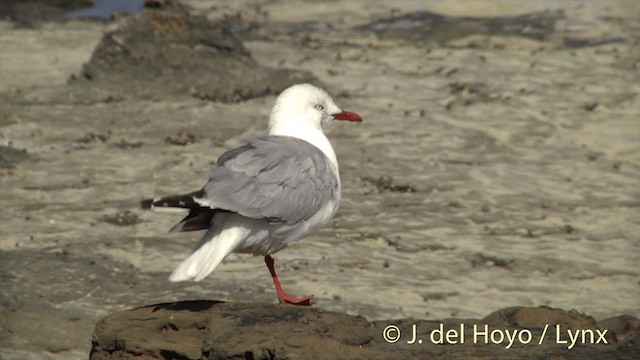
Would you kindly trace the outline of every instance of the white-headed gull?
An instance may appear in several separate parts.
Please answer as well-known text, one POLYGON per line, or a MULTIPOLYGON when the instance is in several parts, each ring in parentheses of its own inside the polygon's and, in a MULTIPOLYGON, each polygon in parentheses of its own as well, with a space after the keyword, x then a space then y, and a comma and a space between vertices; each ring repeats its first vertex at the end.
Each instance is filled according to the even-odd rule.
POLYGON ((227 151, 218 158, 217 163, 209 172, 209 180, 201 190, 187 194, 141 201, 142 208, 182 208, 190 210, 188 215, 170 231, 207 230, 194 251, 171 274, 169 281, 201 280, 211 273, 230 252, 263 255, 281 302, 310 306, 311 295, 300 298, 288 297, 278 281, 271 255, 304 238, 328 223, 338 210, 341 188, 338 165, 335 153, 322 128, 334 120, 361 122, 362 118, 357 113, 342 111, 325 91, 309 84, 298 84, 288 88, 278 96, 270 116, 268 134, 249 138, 240 147, 227 151))

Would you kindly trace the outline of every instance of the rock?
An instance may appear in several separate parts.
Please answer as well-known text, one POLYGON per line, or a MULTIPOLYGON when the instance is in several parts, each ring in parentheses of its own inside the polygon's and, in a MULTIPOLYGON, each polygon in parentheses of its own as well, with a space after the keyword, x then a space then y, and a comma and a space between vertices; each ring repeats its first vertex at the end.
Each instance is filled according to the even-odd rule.
POLYGON ((19 163, 26 160, 31 156, 27 153, 24 149, 20 150, 13 147, 9 146, 0 145, 0 168, 13 168, 19 163))
MULTIPOLYGON (((606 337, 607 344, 597 337, 581 341, 569 350, 566 343, 555 341, 555 335, 547 335, 542 345, 537 344, 545 324, 560 324, 563 328, 579 330, 598 329, 591 317, 570 311, 545 307, 535 308, 514 307, 497 311, 483 320, 449 319, 441 321, 401 320, 369 322, 363 317, 325 311, 314 308, 252 303, 229 303, 201 300, 158 304, 111 314, 98 322, 92 340, 91 360, 103 360, 128 358, 145 359, 379 359, 446 359, 503 358, 507 355, 514 358, 547 358, 570 359, 592 358, 605 359, 632 359, 640 348, 640 333, 636 332, 622 343, 611 337, 606 337), (530 343, 520 343, 516 340, 508 349, 507 339, 498 343, 484 342, 482 336, 475 339, 474 328, 513 334, 528 331, 533 335, 530 343), (457 333, 458 337, 451 337, 449 344, 436 345, 438 331, 444 334, 457 333), (397 329, 388 334, 400 336, 395 342, 384 341, 383 333, 390 325, 397 329), (417 341, 412 341, 414 326, 417 331, 417 341)), ((635 318, 625 318, 627 322, 634 322, 635 318)), ((564 334, 561 340, 569 340, 564 334)))
POLYGON ((180 4, 155 8, 145 8, 139 15, 124 19, 124 24, 114 31, 105 34, 95 50, 89 62, 84 65, 79 76, 72 77, 70 84, 80 86, 82 90, 74 94, 74 98, 91 97, 87 92, 112 101, 127 98, 159 98, 178 95, 191 96, 211 100, 233 102, 259 96, 278 93, 293 84, 303 82, 315 82, 315 77, 309 73, 285 69, 272 69, 259 66, 237 36, 223 22, 211 22, 203 16, 191 15, 180 4))
POLYGON ((49 0, 5 0, 0 3, 0 18, 13 21, 17 24, 25 26, 33 26, 37 23, 43 21, 53 21, 62 20, 65 14, 73 10, 92 6, 92 1, 86 0, 57 0, 53 1, 49 0))
POLYGON ((591 46, 597 46, 605 44, 614 43, 623 43, 631 40, 628 36, 614 35, 605 35, 607 36, 593 37, 587 37, 583 38, 571 36, 565 36, 563 39, 564 45, 575 48, 591 46))
POLYGON ((382 38, 399 38, 411 41, 431 41, 443 43, 472 34, 481 34, 494 35, 498 34, 513 35, 537 39, 543 39, 550 33, 554 31, 555 22, 564 17, 564 13, 560 11, 545 11, 513 16, 488 17, 484 18, 478 17, 460 17, 443 15, 427 11, 418 11, 408 13, 385 16, 363 25, 356 27, 357 30, 372 31, 382 38))
POLYGON ((376 338, 377 332, 364 318, 322 311, 317 309, 265 304, 242 304, 211 301, 188 301, 154 305, 112 314, 99 322, 94 333, 91 360, 118 359, 135 355, 141 358, 190 359, 230 359, 337 358, 349 354, 350 358, 358 354, 367 358, 376 352, 362 347, 376 338))
POLYGON ((610 329, 616 340, 620 341, 629 336, 634 337, 640 330, 640 320, 632 316, 628 315, 620 315, 618 316, 612 317, 602 320, 598 322, 598 327, 602 329, 610 329))
POLYGON ((557 324, 565 328, 573 330, 588 329, 596 329, 596 320, 589 316, 579 313, 575 310, 567 311, 544 306, 535 308, 513 307, 499 310, 487 316, 483 320, 491 325, 504 326, 514 326, 526 328, 535 328, 542 329, 548 324, 557 324))

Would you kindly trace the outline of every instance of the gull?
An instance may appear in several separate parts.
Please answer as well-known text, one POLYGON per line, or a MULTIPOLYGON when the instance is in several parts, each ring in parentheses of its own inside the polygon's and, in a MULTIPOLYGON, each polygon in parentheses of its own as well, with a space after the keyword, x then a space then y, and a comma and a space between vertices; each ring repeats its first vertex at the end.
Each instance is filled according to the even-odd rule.
POLYGON ((229 253, 246 253, 263 257, 271 276, 280 302, 298 305, 311 305, 312 296, 292 297, 285 293, 275 272, 273 254, 305 238, 328 223, 338 211, 341 194, 339 168, 334 149, 322 129, 335 120, 361 122, 362 118, 356 113, 341 110, 324 90, 309 84, 297 84, 286 89, 277 97, 269 119, 268 133, 246 139, 241 146, 227 151, 218 158, 217 164, 210 169, 208 182, 199 191, 155 199, 147 199, 140 202, 143 208, 155 210, 174 208, 188 209, 188 215, 170 230, 179 232, 206 230, 194 250, 170 275, 169 280, 173 282, 190 280, 199 281, 209 275, 229 253))

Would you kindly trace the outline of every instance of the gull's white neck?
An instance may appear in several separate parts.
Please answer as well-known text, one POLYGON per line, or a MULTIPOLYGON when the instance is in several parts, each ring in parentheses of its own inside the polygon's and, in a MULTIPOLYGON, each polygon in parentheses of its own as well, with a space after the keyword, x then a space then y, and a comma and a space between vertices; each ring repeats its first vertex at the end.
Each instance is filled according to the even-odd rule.
POLYGON ((314 127, 298 121, 293 122, 279 122, 276 124, 271 124, 269 131, 269 135, 278 135, 295 137, 306 141, 313 145, 322 151, 329 160, 332 168, 337 176, 339 176, 337 159, 335 152, 328 139, 324 134, 320 127, 314 127), (282 123, 287 123, 283 127, 282 123))

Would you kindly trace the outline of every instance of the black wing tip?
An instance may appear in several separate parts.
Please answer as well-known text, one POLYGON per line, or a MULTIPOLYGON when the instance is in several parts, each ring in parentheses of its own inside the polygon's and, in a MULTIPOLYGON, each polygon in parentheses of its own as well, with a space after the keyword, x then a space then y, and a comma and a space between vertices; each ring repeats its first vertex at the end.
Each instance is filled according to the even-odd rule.
POLYGON ((140 200, 140 205, 142 209, 152 209, 153 207, 154 199, 146 199, 141 201, 140 200))
POLYGON ((157 208, 176 208, 189 209, 207 207, 202 205, 198 200, 205 198, 206 194, 204 188, 202 189, 191 193, 180 195, 175 195, 159 198, 140 200, 140 205, 142 209, 148 209, 153 210, 157 208))
POLYGON ((207 208, 193 208, 186 217, 172 228, 169 232, 186 232, 207 229, 212 225, 213 216, 219 212, 224 212, 224 210, 213 209, 207 208))

